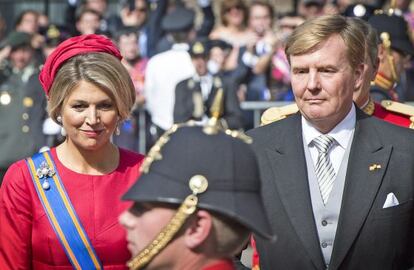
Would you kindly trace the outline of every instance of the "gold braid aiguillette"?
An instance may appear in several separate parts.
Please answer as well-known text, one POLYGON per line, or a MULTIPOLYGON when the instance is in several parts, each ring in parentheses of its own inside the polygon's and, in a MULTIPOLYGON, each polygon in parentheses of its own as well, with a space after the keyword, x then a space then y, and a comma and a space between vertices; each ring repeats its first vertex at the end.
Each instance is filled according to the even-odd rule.
POLYGON ((141 252, 135 257, 126 263, 130 270, 136 270, 141 269, 149 263, 161 250, 165 248, 170 241, 181 228, 190 215, 194 213, 197 207, 198 200, 197 194, 203 193, 207 189, 208 185, 208 181, 204 176, 200 175, 194 175, 189 181, 189 186, 193 193, 185 198, 185 199, 171 220, 163 229, 151 243, 141 252))

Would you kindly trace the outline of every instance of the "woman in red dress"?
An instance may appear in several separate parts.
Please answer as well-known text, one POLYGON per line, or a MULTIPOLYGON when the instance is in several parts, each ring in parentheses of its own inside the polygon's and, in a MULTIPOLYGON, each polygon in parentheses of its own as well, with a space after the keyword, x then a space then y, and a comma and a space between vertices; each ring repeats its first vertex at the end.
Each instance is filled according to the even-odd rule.
MULTIPOLYGON (((106 37, 95 35, 86 35, 72 38, 62 43, 47 59, 39 78, 48 98, 48 110, 51 117, 61 125, 66 137, 65 142, 50 150, 49 155, 54 162, 55 173, 48 166, 46 170, 59 176, 76 216, 86 235, 83 240, 91 245, 87 252, 95 254, 99 263, 95 268, 116 269, 126 269, 125 263, 130 257, 125 239, 125 234, 117 220, 119 214, 130 206, 127 202, 121 202, 120 197, 137 179, 143 156, 117 147, 111 141, 111 136, 116 133, 117 127, 127 118, 135 100, 135 90, 128 73, 120 62, 121 57, 117 48, 106 37)), ((29 161, 21 160, 10 166, 0 190, 0 269, 70 269, 77 268, 70 256, 55 224, 39 194, 47 194, 55 187, 28 168, 29 161), (42 185, 36 186, 36 180, 43 181, 42 185)), ((68 242, 73 235, 67 234, 68 242)), ((62 228, 67 225, 61 222, 62 228)), ((53 201, 49 206, 54 207, 53 201)))

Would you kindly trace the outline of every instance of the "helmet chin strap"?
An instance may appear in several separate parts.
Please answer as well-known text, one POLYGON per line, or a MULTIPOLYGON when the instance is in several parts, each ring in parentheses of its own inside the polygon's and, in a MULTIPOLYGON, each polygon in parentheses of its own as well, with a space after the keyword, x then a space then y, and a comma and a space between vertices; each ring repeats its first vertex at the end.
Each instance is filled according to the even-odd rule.
POLYGON ((391 75, 391 79, 395 82, 398 82, 399 80, 397 75, 396 70, 394 59, 394 58, 391 51, 391 44, 390 35, 386 32, 382 32, 380 36, 383 45, 386 51, 386 55, 388 63, 389 63, 391 75))
POLYGON ((150 261, 164 249, 182 227, 186 220, 194 213, 197 208, 198 200, 197 194, 203 193, 207 189, 208 183, 207 179, 201 175, 194 175, 189 181, 189 185, 193 193, 185 198, 185 199, 173 217, 170 221, 155 238, 146 248, 129 261, 126 263, 130 270, 136 270, 144 268, 150 261))

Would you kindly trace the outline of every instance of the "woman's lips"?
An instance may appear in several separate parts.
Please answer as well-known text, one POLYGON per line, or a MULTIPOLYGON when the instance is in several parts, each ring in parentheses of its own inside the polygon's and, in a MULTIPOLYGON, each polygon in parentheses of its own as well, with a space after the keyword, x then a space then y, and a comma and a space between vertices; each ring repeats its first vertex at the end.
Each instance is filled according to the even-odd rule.
POLYGON ((88 137, 93 137, 91 138, 99 136, 103 131, 102 129, 100 130, 80 130, 88 137))

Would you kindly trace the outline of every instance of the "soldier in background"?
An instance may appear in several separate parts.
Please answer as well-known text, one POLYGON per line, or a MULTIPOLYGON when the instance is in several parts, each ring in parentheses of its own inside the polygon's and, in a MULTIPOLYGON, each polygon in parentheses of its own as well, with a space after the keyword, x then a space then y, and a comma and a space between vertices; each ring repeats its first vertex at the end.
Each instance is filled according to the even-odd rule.
POLYGON ((397 101, 400 99, 395 87, 399 83, 401 75, 404 71, 404 67, 408 62, 410 56, 414 55, 414 48, 408 32, 409 32, 407 23, 404 18, 396 15, 388 11, 371 17, 368 22, 375 28, 380 38, 380 42, 378 46, 379 53, 378 54, 380 62, 379 63, 378 72, 374 80, 373 86, 371 88, 371 94, 375 101, 379 101, 389 99, 397 101))
POLYGON ((15 161, 23 158, 32 155, 45 145, 45 137, 42 132, 42 124, 47 115, 46 110, 46 99, 37 78, 38 76, 39 68, 33 59, 34 51, 31 45, 31 37, 28 33, 20 32, 12 32, 0 46, 2 47, 0 54, 0 136, 1 140, 0 149, 0 184, 9 165, 15 161))
POLYGON ((242 133, 228 133, 214 125, 196 126, 192 123, 175 125, 165 133, 150 151, 141 168, 143 174, 131 189, 124 195, 123 199, 133 201, 133 206, 121 215, 120 221, 127 231, 128 247, 134 258, 127 264, 132 269, 175 269, 231 270, 236 269, 232 259, 247 243, 251 231, 267 239, 272 239, 268 221, 264 213, 260 189, 260 181, 256 159, 248 143, 251 139, 242 133))
POLYGON ((360 88, 354 92, 353 99, 357 106, 363 110, 366 114, 374 116, 394 124, 405 127, 414 128, 414 107, 391 100, 383 100, 380 102, 374 101, 378 90, 376 87, 370 88, 370 82, 375 81, 383 75, 376 73, 379 67, 381 62, 378 58, 378 49, 377 45, 379 40, 376 32, 373 27, 360 19, 353 18, 349 21, 359 26, 363 31, 365 35, 365 58, 364 65, 365 63, 363 83, 360 88))
POLYGON ((223 108, 221 121, 224 127, 232 129, 238 129, 242 128, 242 114, 236 92, 236 86, 229 80, 219 76, 210 74, 208 71, 207 64, 211 45, 209 40, 198 40, 191 44, 189 51, 191 58, 193 64, 196 72, 193 76, 178 83, 175 89, 174 123, 181 123, 190 120, 195 120, 205 124, 209 117, 211 117, 210 112, 211 107, 217 94, 223 95, 223 108))

